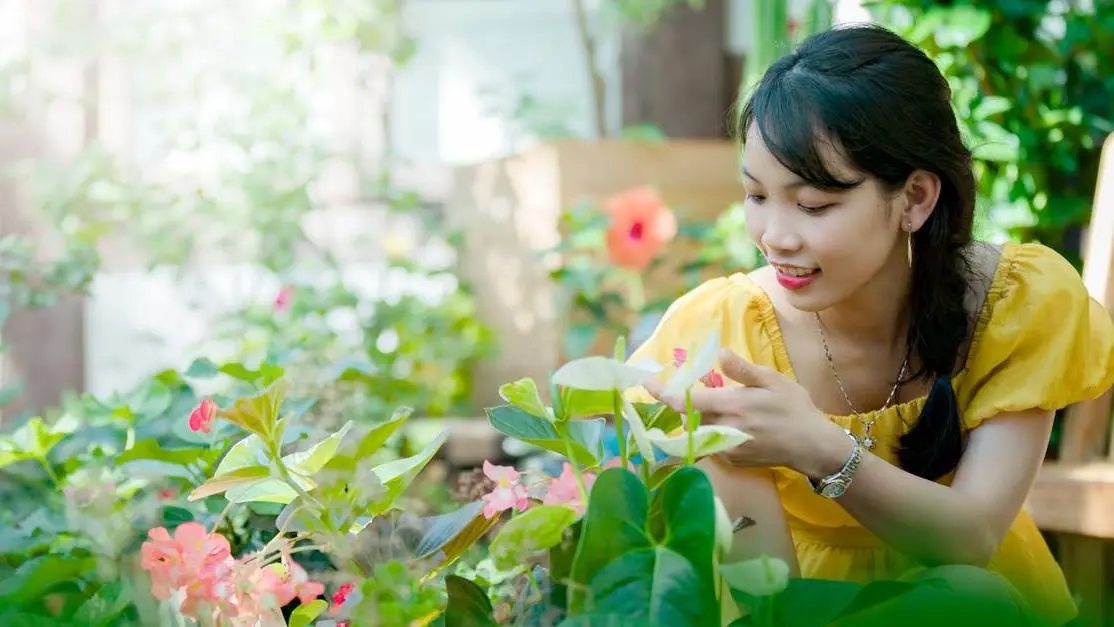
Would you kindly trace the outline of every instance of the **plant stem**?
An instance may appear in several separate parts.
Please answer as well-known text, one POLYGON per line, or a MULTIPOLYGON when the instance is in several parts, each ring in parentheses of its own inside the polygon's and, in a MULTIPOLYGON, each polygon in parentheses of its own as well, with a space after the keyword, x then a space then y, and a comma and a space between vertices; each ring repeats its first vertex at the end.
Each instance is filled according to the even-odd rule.
POLYGON ((37 459, 51 480, 56 489, 60 488, 60 481, 57 475, 54 471, 50 462, 44 457, 38 457, 37 459))
POLYGON ((589 495, 584 483, 582 474, 578 464, 575 459, 573 452, 571 441, 568 436, 566 427, 561 425, 558 430, 565 444, 567 458, 576 478, 583 504, 587 507, 589 500, 589 495))
POLYGON ((688 442, 687 463, 692 466, 695 462, 695 442, 694 431, 698 428, 700 420, 700 414, 695 411, 692 403, 691 388, 686 391, 686 420, 685 422, 688 442))
POLYGON ((624 469, 627 468, 629 459, 627 447, 626 435, 623 424, 624 419, 623 414, 623 404, 620 392, 616 389, 613 389, 614 419, 617 437, 621 465, 624 469))
POLYGON ((316 507, 319 512, 324 510, 323 505, 308 493, 296 482, 283 462, 276 445, 270 452, 273 462, 279 473, 281 479, 289 485, 303 500, 303 501, 316 507))

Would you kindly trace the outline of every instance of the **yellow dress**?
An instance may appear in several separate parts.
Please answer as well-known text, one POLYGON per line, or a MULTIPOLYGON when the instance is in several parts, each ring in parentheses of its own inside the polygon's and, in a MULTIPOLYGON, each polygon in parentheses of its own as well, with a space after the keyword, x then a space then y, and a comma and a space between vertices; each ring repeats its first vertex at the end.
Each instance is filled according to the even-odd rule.
MULTIPOLYGON (((1038 408, 1053 410, 1103 394, 1114 382, 1114 325, 1105 309, 1088 294, 1076 270, 1056 252, 1039 244, 1006 244, 977 322, 966 365, 952 380, 966 430, 1000 413, 1038 408)), ((646 357, 668 366, 673 347, 698 345, 717 326, 724 346, 756 363, 767 365, 796 379, 769 296, 744 273, 709 280, 676 301, 648 340, 631 357, 632 362, 646 357)), ((777 482, 804 577, 857 581, 898 578, 919 567, 914 561, 887 547, 836 503, 813 493, 803 475, 786 468, 777 468, 777 482)), ((988 566, 1011 582, 1044 620, 1060 625, 1074 617, 1077 611, 1062 574, 1029 514, 1021 511, 988 566)), ((894 444, 918 417, 926 399, 922 397, 887 408, 873 426, 877 455, 895 465, 894 444)), ((861 431, 854 416, 828 416, 830 420, 857 433, 861 431)), ((951 483, 951 474, 939 482, 951 483)), ((877 412, 862 417, 869 421, 877 412)))

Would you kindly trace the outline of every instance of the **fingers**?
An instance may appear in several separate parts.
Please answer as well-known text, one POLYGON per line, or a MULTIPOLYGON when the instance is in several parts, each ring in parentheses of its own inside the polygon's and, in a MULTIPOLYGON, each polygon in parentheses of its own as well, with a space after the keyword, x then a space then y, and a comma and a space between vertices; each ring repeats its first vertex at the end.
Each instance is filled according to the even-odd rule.
POLYGON ((733 380, 749 387, 768 387, 778 380, 782 375, 772 368, 756 364, 744 359, 728 349, 723 349, 720 353, 720 364, 723 374, 733 380))

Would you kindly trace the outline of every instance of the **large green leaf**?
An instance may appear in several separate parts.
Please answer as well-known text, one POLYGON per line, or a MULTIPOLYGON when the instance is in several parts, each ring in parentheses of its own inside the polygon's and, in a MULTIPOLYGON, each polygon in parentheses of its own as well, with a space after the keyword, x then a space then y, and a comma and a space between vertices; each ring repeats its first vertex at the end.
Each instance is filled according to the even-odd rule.
POLYGON ((489 547, 489 552, 498 568, 506 570, 536 553, 555 546, 561 542, 565 532, 577 519, 578 515, 572 508, 562 505, 539 505, 513 517, 501 528, 489 547))
POLYGON ((242 428, 267 440, 273 437, 279 418, 280 408, 290 385, 285 378, 279 378, 254 396, 238 399, 229 408, 220 410, 219 415, 242 428))
POLYGON ((283 461, 288 468, 307 476, 311 476, 321 470, 329 460, 333 458, 341 442, 353 426, 353 421, 348 421, 336 432, 306 450, 284 456, 283 461))
POLYGON ((662 485, 654 506, 663 528, 660 538, 651 531, 650 497, 641 481, 627 469, 610 469, 602 473, 594 484, 571 574, 576 585, 570 587, 569 615, 585 613, 624 613, 647 625, 719 625, 719 607, 714 588, 715 515, 714 492, 705 474, 695 467, 685 467, 674 472, 662 485))
POLYGON ((264 466, 248 466, 235 469, 210 479, 192 491, 187 500, 194 501, 209 496, 220 494, 229 490, 253 485, 269 477, 269 468, 264 466))
POLYGON ((46 555, 33 558, 23 563, 13 572, 5 576, 0 583, 0 605, 19 605, 35 599, 41 599, 43 594, 55 586, 64 583, 71 583, 82 578, 86 574, 92 574, 97 566, 93 558, 81 558, 58 555, 46 555))
POLYGON ((485 591, 473 582, 455 575, 448 575, 445 580, 448 601, 445 611, 445 627, 497 627, 494 617, 492 605, 485 591))
POLYGON ((567 456, 571 450, 574 461, 584 466, 597 466, 604 454, 602 441, 603 419, 566 422, 563 426, 567 431, 570 442, 566 443, 565 439, 559 434, 555 425, 546 419, 534 416, 519 408, 512 405, 501 405, 486 410, 491 426, 506 436, 521 440, 532 445, 567 456))
POLYGON ((445 442, 448 432, 444 430, 435 438, 420 452, 416 455, 384 463, 374 468, 373 471, 387 492, 374 501, 369 508, 369 514, 378 515, 388 510, 398 497, 429 462, 445 442))
POLYGON ((355 454, 357 459, 370 456, 378 452, 383 445, 411 416, 414 411, 410 408, 400 408, 395 411, 390 419, 371 428, 368 432, 360 441, 355 454))

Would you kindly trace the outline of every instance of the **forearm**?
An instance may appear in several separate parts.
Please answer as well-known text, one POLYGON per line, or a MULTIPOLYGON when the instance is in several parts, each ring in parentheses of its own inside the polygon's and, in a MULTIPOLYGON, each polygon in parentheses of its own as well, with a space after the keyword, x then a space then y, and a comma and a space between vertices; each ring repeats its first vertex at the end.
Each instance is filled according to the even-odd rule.
POLYGON ((733 534, 732 547, 727 562, 738 562, 766 555, 784 560, 790 567, 791 576, 799 576, 799 565, 778 492, 771 471, 763 468, 735 468, 708 458, 698 464, 706 472, 732 521, 742 517, 752 520, 753 524, 733 534))
MULTIPOLYGON (((860 524, 896 549, 927 564, 967 564, 984 566, 991 556, 997 544, 989 514, 976 497, 956 489, 912 475, 872 454, 866 452, 850 487, 838 501, 860 524)), ((851 449, 849 438, 840 454, 834 446, 832 459, 838 459, 835 470, 841 467, 851 449)))

